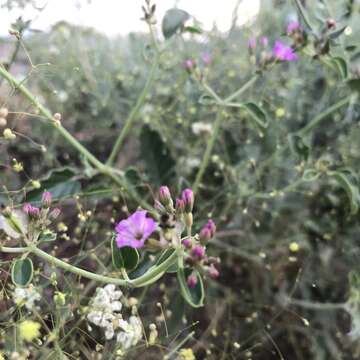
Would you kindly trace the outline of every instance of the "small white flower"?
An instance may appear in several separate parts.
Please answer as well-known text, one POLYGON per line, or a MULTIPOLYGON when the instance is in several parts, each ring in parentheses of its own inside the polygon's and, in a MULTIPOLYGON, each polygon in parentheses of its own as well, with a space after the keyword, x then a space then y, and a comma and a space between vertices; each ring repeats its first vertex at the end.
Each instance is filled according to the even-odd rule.
POLYGON ((192 124, 192 131, 195 135, 199 135, 204 133, 207 134, 211 134, 212 130, 212 125, 207 123, 201 122, 196 122, 192 124))
POLYGON ((24 305, 28 310, 30 310, 34 308, 35 302, 40 300, 41 296, 37 289, 31 284, 29 286, 25 288, 21 288, 19 287, 15 288, 13 295, 13 299, 16 304, 20 306, 24 305))

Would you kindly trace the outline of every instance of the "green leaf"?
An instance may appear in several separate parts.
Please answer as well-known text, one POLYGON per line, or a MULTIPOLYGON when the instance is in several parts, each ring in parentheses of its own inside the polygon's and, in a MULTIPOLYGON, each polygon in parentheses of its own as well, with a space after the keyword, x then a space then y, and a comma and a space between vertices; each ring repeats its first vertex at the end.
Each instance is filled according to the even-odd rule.
POLYGON ((185 26, 183 30, 183 32, 186 32, 194 34, 202 34, 203 31, 200 29, 196 27, 192 26, 185 26))
POLYGON ((2 230, 9 236, 15 239, 19 238, 23 235, 27 234, 28 228, 28 216, 22 211, 17 209, 13 209, 10 215, 5 217, 4 215, 0 215, 0 230, 2 230))
POLYGON ((118 248, 114 236, 111 242, 112 258, 113 265, 118 271, 122 268, 124 268, 129 271, 136 269, 137 266, 139 262, 139 255, 137 250, 133 248, 129 247, 126 247, 118 248))
POLYGON ((40 202, 42 194, 45 189, 51 192, 54 199, 60 199, 71 196, 80 192, 81 190, 81 186, 80 182, 74 179, 76 171, 68 167, 64 167, 66 168, 57 169, 50 172, 47 176, 40 180, 41 184, 41 188, 32 190, 27 193, 26 197, 26 201, 31 202, 40 202))
POLYGON ((162 21, 162 30, 163 34, 166 39, 171 37, 172 36, 179 30, 183 28, 186 21, 190 18, 190 14, 183 10, 175 8, 171 9, 170 9, 166 12, 164 17, 162 21))
POLYGON ((350 210, 352 215, 356 214, 359 209, 359 203, 360 197, 359 188, 355 177, 353 173, 349 170, 343 169, 344 170, 328 172, 328 175, 335 179, 339 185, 345 190, 350 202, 350 210))
POLYGON ((347 27, 348 26, 344 26, 338 30, 335 31, 329 34, 329 37, 333 40, 334 40, 340 36, 344 32, 347 27))
MULTIPOLYGON (((165 261, 168 257, 172 255, 175 250, 176 249, 166 249, 161 253, 156 262, 156 265, 158 265, 165 261)), ((174 264, 168 268, 166 272, 169 273, 176 273, 178 270, 178 264, 176 263, 174 264)))
POLYGON ((32 259, 26 258, 24 259, 18 259, 13 262, 12 267, 11 274, 12 282, 17 286, 27 286, 31 281, 33 277, 33 264, 31 260, 32 259))
POLYGON ((197 270, 195 270, 198 281, 196 287, 192 289, 188 287, 186 279, 190 275, 193 270, 180 268, 177 274, 178 281, 180 286, 180 291, 183 297, 190 306, 197 308, 203 306, 204 302, 204 288, 201 276, 197 270))
POLYGON ((216 104, 217 103, 216 99, 215 99, 211 96, 206 94, 202 94, 198 100, 199 104, 207 106, 216 104))
POLYGON ((242 104, 242 106, 241 107, 245 109, 260 128, 265 128, 268 126, 268 122, 267 115, 257 104, 250 102, 248 103, 242 104))
POLYGON ((360 94, 360 79, 349 79, 347 82, 348 85, 353 92, 359 92, 360 94))
POLYGON ((145 162, 146 169, 150 179, 155 185, 159 186, 162 184, 168 184, 172 182, 175 174, 175 167, 176 163, 171 154, 166 144, 162 139, 158 132, 153 130, 148 126, 143 126, 140 137, 141 147, 140 151, 142 160, 145 162))
POLYGON ((309 145, 305 143, 303 138, 300 136, 296 134, 292 134, 288 136, 289 145, 291 150, 294 154, 298 156, 302 159, 306 161, 308 158, 310 153, 310 149, 309 145))
POLYGON ((57 236, 58 235, 54 232, 50 230, 47 229, 40 233, 39 237, 39 241, 44 242, 51 242, 56 240, 57 236))
POLYGON ((342 57, 334 57, 330 60, 337 69, 342 79, 346 79, 348 75, 347 63, 346 62, 342 57))

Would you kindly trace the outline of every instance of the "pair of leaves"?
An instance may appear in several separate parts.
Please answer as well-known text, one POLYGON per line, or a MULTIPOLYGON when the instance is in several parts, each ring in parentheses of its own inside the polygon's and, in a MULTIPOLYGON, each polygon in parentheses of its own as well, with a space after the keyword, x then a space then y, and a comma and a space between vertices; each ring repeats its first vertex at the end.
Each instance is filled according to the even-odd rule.
POLYGON ((248 102, 248 103, 241 104, 241 107, 247 111, 251 118, 259 128, 263 129, 267 128, 268 124, 268 118, 266 113, 256 104, 252 102, 248 102))
POLYGON ((26 258, 24 259, 17 259, 13 262, 11 271, 11 275, 12 281, 16 286, 25 287, 30 284, 31 280, 32 280, 34 271, 33 268, 33 264, 31 260, 32 259, 26 258))

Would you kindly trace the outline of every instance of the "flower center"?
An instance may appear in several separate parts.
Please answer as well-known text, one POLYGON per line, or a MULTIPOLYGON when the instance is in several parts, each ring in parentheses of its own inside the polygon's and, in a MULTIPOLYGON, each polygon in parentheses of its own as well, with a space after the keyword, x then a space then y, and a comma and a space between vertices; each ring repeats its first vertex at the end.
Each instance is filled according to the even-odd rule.
POLYGON ((139 232, 136 232, 135 237, 136 240, 141 240, 143 236, 143 233, 141 231, 137 231, 139 232))

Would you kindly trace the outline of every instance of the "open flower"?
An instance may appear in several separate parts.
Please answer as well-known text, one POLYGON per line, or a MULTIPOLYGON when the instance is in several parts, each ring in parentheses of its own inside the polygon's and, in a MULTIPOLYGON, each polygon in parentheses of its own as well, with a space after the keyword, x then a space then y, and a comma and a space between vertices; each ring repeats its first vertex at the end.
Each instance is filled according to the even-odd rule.
POLYGON ((278 60, 287 61, 294 61, 298 60, 298 56, 291 47, 286 45, 279 40, 276 40, 275 43, 273 51, 274 57, 278 59, 278 60))
POLYGON ((137 211, 125 220, 120 221, 117 225, 115 229, 117 233, 116 238, 116 243, 119 248, 127 246, 135 248, 140 248, 144 246, 144 243, 154 231, 157 227, 157 223, 153 219, 146 217, 148 211, 142 210, 137 211))

